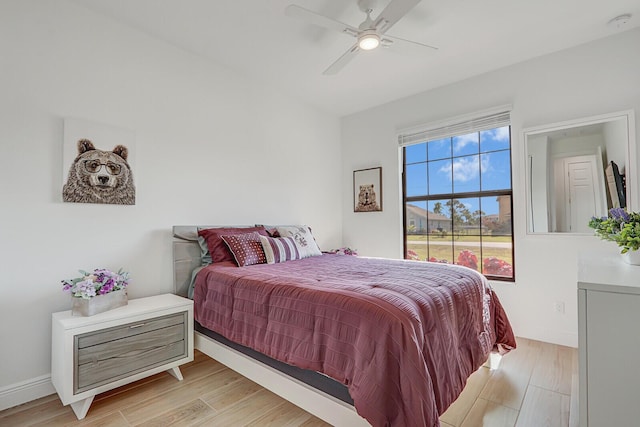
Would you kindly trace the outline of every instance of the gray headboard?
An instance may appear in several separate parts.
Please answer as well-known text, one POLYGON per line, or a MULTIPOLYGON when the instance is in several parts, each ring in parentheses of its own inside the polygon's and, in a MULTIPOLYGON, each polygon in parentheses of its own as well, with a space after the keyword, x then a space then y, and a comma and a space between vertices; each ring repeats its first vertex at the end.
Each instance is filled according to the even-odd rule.
POLYGON ((201 250, 198 241, 198 229, 209 228, 230 227, 235 228, 254 227, 255 225, 177 225, 173 227, 173 260, 174 282, 174 294, 188 298, 189 288, 194 270, 201 268, 201 250))
POLYGON ((206 228, 208 226, 197 226, 173 226, 173 260, 174 282, 174 293, 180 296, 187 297, 192 274, 195 269, 201 266, 201 252, 198 240, 198 227, 206 228))

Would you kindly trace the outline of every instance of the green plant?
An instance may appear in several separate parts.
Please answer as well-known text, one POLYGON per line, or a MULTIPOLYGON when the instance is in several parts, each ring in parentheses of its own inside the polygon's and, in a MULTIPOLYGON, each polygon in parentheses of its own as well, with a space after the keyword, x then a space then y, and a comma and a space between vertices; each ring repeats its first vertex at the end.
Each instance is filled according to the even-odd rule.
POLYGON ((621 249, 622 254, 626 253, 630 250, 640 250, 640 213, 634 212, 627 213, 623 208, 614 208, 609 211, 609 216, 600 218, 592 217, 588 225, 595 230, 595 234, 604 240, 616 242, 621 249))

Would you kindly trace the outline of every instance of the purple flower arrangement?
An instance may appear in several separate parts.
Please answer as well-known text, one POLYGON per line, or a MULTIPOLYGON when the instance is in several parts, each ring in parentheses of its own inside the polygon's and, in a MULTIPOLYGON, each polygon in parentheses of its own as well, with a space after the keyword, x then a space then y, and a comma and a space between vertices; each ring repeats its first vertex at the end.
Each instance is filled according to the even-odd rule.
POLYGON ((129 282, 129 273, 125 272, 120 269, 117 273, 106 269, 96 269, 91 273, 79 269, 81 277, 61 281, 63 286, 63 291, 71 293, 73 297, 89 299, 98 295, 103 295, 126 288, 129 282))

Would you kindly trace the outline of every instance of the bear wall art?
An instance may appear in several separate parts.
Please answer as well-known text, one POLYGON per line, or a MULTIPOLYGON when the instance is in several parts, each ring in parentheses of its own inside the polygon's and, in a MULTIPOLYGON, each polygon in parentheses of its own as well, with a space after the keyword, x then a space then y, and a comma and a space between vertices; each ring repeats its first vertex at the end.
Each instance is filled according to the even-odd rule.
POLYGON ((354 212, 369 212, 382 211, 382 194, 381 167, 372 168, 354 171, 354 212))
POLYGON ((79 119, 65 119, 64 130, 64 154, 66 178, 63 186, 62 197, 64 202, 108 204, 135 205, 135 187, 131 161, 135 140, 134 132, 127 130, 79 119))

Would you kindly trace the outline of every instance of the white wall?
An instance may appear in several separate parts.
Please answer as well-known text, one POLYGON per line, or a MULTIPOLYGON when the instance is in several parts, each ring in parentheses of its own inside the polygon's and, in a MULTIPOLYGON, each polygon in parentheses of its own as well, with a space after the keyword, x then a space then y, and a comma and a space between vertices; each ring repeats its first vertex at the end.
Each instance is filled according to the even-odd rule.
POLYGON ((505 104, 512 104, 512 145, 514 220, 516 244, 516 284, 495 283, 494 287, 505 306, 517 335, 549 342, 577 346, 576 262, 578 250, 600 247, 617 250, 613 244, 600 241, 592 236, 526 235, 525 156, 522 129, 535 126, 633 108, 637 117, 640 110, 640 55, 635 54, 640 43, 640 30, 636 29, 612 37, 508 67, 448 86, 426 92, 343 118, 342 123, 343 157, 343 218, 344 244, 357 249, 366 255, 402 258, 402 232, 400 162, 396 130, 424 123, 434 122, 505 104), (379 213, 353 213, 350 204, 352 199, 351 174, 353 170, 379 165, 383 166, 384 211, 379 213), (555 301, 565 301, 566 314, 554 313, 555 301))
POLYGON ((122 267, 131 272, 130 298, 172 291, 171 228, 174 224, 310 223, 322 249, 341 245, 341 161, 339 117, 323 113, 210 62, 138 33, 67 1, 12 0, 0 2, 0 195, 0 401, 17 384, 46 376, 50 373, 51 313, 71 308, 69 296, 61 291, 60 279, 75 277, 78 269, 122 267), (63 121, 65 117, 82 118, 136 131, 136 170, 137 201, 135 206, 75 204, 61 202, 63 121))
POLYGON ((621 174, 624 174, 627 167, 626 154, 623 148, 624 146, 618 142, 626 139, 628 131, 624 123, 619 120, 605 123, 603 127, 606 151, 606 157, 607 163, 612 161, 617 164, 621 174))
POLYGON ((550 146, 550 156, 553 158, 558 158, 585 155, 593 155, 597 153, 598 147, 605 148, 605 140, 603 134, 592 134, 594 135, 574 136, 554 139, 550 146))

